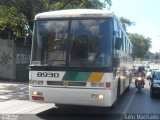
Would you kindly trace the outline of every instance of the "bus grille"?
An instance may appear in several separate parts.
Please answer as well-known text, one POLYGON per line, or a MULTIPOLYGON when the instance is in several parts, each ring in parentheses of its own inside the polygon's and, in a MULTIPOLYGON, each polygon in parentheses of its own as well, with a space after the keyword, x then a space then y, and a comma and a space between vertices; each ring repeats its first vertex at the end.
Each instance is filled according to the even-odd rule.
POLYGON ((80 82, 66 81, 47 81, 47 85, 51 85, 64 86, 86 86, 87 82, 80 82))

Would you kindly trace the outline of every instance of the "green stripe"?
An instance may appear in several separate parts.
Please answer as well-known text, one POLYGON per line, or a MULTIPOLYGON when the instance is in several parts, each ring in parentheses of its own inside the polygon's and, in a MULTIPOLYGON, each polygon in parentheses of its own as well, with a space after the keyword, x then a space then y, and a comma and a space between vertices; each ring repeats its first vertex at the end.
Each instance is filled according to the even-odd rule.
POLYGON ((90 72, 66 72, 64 75, 63 79, 61 80, 74 81, 87 81, 89 76, 90 76, 90 72))
POLYGON ((75 80, 78 81, 87 81, 90 74, 89 72, 79 72, 75 80))
POLYGON ((75 81, 76 75, 77 77, 78 72, 66 72, 63 78, 63 80, 74 81, 75 81))

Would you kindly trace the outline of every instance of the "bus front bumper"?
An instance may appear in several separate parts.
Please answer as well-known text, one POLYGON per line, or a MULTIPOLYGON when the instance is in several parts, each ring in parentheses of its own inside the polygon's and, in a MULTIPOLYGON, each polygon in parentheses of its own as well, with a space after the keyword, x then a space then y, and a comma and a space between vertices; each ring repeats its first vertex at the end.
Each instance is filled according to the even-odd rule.
POLYGON ((31 101, 42 102, 51 103, 60 104, 77 105, 95 106, 104 107, 111 107, 114 102, 113 98, 111 94, 111 90, 109 88, 108 90, 104 89, 91 89, 73 88, 62 88, 44 87, 35 87, 29 86, 29 90, 30 98, 31 101))

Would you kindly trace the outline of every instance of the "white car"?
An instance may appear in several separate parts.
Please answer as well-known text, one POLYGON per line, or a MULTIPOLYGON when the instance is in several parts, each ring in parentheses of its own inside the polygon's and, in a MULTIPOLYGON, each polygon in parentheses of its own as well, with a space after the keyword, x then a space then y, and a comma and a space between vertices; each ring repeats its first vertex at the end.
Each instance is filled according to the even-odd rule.
POLYGON ((153 70, 154 71, 158 69, 150 69, 152 68, 148 69, 146 73, 146 77, 149 77, 153 70))

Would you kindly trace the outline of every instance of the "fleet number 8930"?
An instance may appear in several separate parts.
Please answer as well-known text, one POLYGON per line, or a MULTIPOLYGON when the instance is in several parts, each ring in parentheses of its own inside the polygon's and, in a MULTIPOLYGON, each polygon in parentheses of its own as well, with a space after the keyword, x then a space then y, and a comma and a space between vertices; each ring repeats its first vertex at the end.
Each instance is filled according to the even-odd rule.
POLYGON ((59 73, 46 72, 37 72, 37 77, 51 77, 58 78, 59 77, 59 73))

